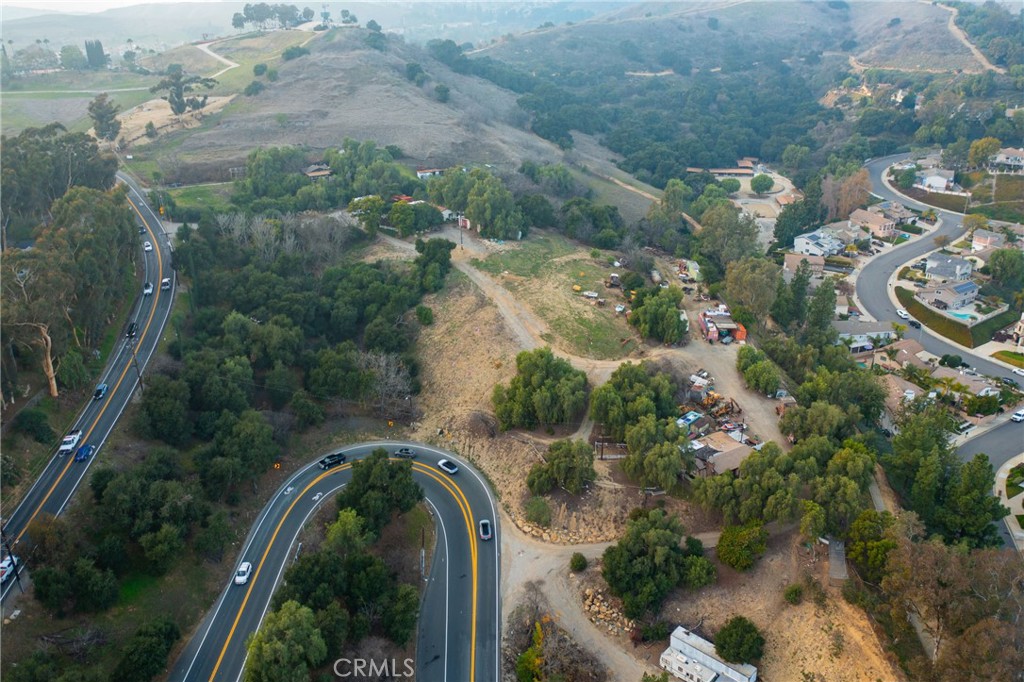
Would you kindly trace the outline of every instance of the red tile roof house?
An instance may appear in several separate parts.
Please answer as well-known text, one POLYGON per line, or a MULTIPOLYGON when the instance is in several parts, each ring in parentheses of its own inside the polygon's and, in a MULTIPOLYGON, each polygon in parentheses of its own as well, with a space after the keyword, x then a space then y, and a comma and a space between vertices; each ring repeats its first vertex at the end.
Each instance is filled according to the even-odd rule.
POLYGON ((851 223, 858 225, 869 230, 874 238, 890 238, 895 235, 896 221, 883 215, 879 212, 861 209, 857 209, 851 213, 850 218, 851 223))

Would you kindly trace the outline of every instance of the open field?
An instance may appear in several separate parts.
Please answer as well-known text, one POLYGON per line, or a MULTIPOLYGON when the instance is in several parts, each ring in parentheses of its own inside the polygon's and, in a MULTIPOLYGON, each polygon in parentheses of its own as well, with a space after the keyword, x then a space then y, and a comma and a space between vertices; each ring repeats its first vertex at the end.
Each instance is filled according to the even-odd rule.
POLYGON ((209 208, 217 212, 226 212, 230 207, 229 199, 233 188, 233 183, 217 183, 192 186, 167 190, 179 208, 209 208))

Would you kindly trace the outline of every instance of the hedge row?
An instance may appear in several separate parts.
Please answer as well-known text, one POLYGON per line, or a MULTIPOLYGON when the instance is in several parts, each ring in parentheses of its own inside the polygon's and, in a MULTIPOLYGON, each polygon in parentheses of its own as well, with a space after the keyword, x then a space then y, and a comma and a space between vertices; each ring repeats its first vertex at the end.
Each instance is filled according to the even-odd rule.
POLYGON ((995 332, 1011 324, 1018 319, 1018 313, 1012 310, 1007 310, 1000 314, 982 322, 974 326, 970 329, 974 344, 972 347, 979 346, 991 340, 995 332))
POLYGON ((965 325, 958 323, 926 306, 914 297, 914 292, 902 287, 896 287, 896 295, 902 306, 916 319, 933 331, 964 346, 974 348, 974 341, 971 332, 965 325))

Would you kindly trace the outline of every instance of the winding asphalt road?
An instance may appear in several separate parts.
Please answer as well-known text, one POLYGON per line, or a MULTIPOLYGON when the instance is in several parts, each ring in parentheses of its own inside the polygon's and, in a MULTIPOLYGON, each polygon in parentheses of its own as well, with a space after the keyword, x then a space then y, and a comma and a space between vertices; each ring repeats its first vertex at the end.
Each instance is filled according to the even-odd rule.
MULTIPOLYGON (((887 288, 890 275, 906 262, 923 256, 936 248, 933 240, 935 236, 943 235, 950 238, 950 243, 957 241, 965 232, 962 226, 962 215, 924 205, 894 192, 883 184, 882 175, 889 166, 908 157, 908 154, 898 154, 873 160, 865 164, 871 178, 873 194, 887 200, 895 201, 920 209, 934 208, 941 222, 937 230, 890 249, 877 256, 863 268, 857 279, 857 295, 863 307, 877 320, 884 321, 902 322, 895 314, 895 308, 888 295, 887 288)), ((1024 447, 1024 434, 1019 423, 1007 422, 960 446, 958 451, 962 459, 968 460, 978 453, 986 453, 996 470, 1010 458, 1020 453, 1024 447)), ((927 351, 936 355, 955 354, 964 357, 978 372, 989 376, 1015 378, 1009 369, 986 358, 968 351, 922 329, 918 334, 911 334, 909 338, 916 338, 927 351)))
MULTIPOLYGON (((132 181, 119 173, 117 178, 128 186, 128 198, 146 234, 138 235, 144 281, 154 284, 154 293, 148 296, 139 295, 128 320, 139 325, 134 339, 125 338, 123 331, 98 383, 108 383, 108 391, 102 399, 89 401, 70 428, 83 430, 78 446, 91 444, 101 449, 139 383, 141 374, 157 346, 173 302, 175 278, 170 266, 171 250, 159 220, 132 181), (165 278, 171 278, 172 288, 167 291, 160 291, 160 281, 165 278), (151 241, 155 250, 147 252, 141 250, 141 241, 151 241)), ((96 459, 97 452, 86 462, 75 462, 73 455, 59 456, 55 453, 21 502, 4 522, 4 531, 13 546, 15 555, 30 523, 43 514, 60 515, 96 459)), ((5 599, 16 584, 13 579, 4 584, 0 599, 5 599)))
MULTIPOLYGON (((415 665, 416 679, 437 682, 496 682, 500 676, 500 539, 497 506, 481 474, 449 453, 423 444, 387 441, 363 443, 342 449, 349 462, 324 472, 313 462, 292 475, 270 499, 251 530, 235 566, 246 560, 254 565, 248 584, 236 586, 228 575, 223 593, 173 666, 169 681, 240 680, 245 667, 247 638, 260 627, 285 568, 296 559, 295 539, 313 513, 351 480, 352 462, 383 446, 391 454, 399 447, 412 447, 419 455, 412 462, 414 479, 420 484, 437 523, 437 543, 419 617, 415 665), (485 542, 478 538, 478 522, 485 518, 491 520, 494 538, 485 542), (452 477, 435 466, 441 458, 457 461, 460 471, 452 477)), ((347 662, 339 667, 340 674, 352 671, 347 662)), ((397 665, 400 677, 403 666, 400 660, 397 665)))

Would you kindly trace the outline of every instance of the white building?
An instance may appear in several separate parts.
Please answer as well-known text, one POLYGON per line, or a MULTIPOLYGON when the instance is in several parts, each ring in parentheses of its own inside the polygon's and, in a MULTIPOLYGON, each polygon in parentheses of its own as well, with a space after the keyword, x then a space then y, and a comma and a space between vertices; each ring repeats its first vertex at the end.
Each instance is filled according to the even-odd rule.
POLYGON ((680 626, 671 635, 669 648, 662 653, 660 659, 661 667, 677 678, 689 682, 757 682, 757 669, 754 665, 726 663, 716 655, 714 644, 700 637, 680 626))
POLYGON ((809 233, 797 236, 794 240, 794 251, 800 254, 816 256, 830 256, 840 253, 846 246, 838 239, 830 235, 819 231, 809 233))

